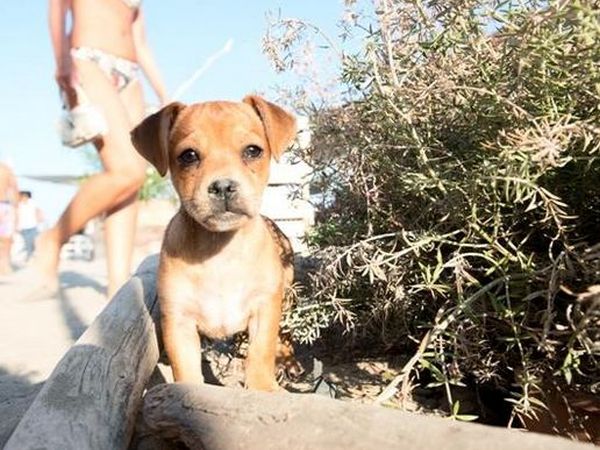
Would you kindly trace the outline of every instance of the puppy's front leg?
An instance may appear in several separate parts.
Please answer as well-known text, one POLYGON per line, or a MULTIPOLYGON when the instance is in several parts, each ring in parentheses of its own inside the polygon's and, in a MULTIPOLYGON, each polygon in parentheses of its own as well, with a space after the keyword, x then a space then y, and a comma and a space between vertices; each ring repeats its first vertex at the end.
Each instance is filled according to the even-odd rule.
POLYGON ((201 351, 200 340, 195 321, 180 314, 166 314, 162 316, 161 322, 163 333, 163 339, 166 352, 172 368, 174 380, 180 382, 203 383, 204 381, 201 369, 201 351))
POLYGON ((249 324, 249 342, 248 353, 246 363, 246 379, 245 383, 247 388, 258 390, 269 391, 279 390, 275 375, 275 355, 278 341, 279 323, 281 316, 281 307, 282 295, 278 294, 265 301, 251 318, 249 324))

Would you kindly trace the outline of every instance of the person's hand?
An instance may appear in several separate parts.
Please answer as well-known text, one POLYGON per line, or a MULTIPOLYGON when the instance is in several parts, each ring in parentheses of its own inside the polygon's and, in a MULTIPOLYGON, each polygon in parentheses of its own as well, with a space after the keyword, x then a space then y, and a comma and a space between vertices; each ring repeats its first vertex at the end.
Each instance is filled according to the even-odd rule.
POLYGON ((76 93, 74 87, 78 81, 75 66, 70 55, 61 58, 57 65, 55 76, 55 78, 60 90, 65 93, 70 107, 74 106, 76 102, 76 93))
POLYGON ((75 70, 70 56, 63 56, 57 63, 55 78, 57 83, 61 89, 66 89, 71 88, 74 84, 76 77, 74 71, 75 70))

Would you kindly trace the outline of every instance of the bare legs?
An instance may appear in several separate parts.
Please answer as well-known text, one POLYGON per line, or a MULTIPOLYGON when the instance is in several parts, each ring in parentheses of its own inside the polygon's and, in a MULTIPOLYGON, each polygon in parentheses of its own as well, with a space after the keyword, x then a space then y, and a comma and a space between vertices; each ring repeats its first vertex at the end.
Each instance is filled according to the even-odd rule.
POLYGON ((110 297, 126 282, 130 274, 134 240, 137 222, 137 216, 138 204, 136 194, 108 212, 104 222, 104 231, 108 269, 108 285, 107 294, 110 297))
POLYGON ((140 181, 137 183, 135 193, 118 202, 109 209, 105 221, 105 237, 108 267, 108 294, 110 298, 128 279, 131 271, 131 264, 137 220, 138 206, 137 195, 145 177, 146 163, 133 147, 130 140, 129 132, 144 116, 144 102, 140 82, 134 82, 119 94, 122 103, 125 107, 129 122, 126 136, 129 149, 135 156, 137 161, 136 168, 140 181))
MULTIPOLYGON (((129 197, 134 196, 143 179, 136 178, 133 174, 130 179, 127 175, 116 172, 107 171, 93 176, 84 183, 60 218, 56 225, 39 236, 36 243, 35 265, 46 278, 55 278, 57 274, 60 248, 75 233, 84 227, 90 219, 112 208, 114 203, 125 195, 129 197)), ((112 294, 117 287, 111 284, 115 282, 114 270, 109 257, 109 294, 112 294)), ((127 278, 128 273, 118 278, 127 278)), ((116 256, 113 252, 112 256, 114 261, 116 256)), ((135 227, 135 216, 132 221, 135 227)))
POLYGON ((37 239, 35 265, 46 278, 56 279, 58 267, 60 248, 72 235, 84 227, 89 220, 103 213, 107 213, 106 222, 107 259, 108 265, 108 295, 112 295, 129 276, 137 212, 136 197, 145 177, 145 163, 132 146, 129 136, 130 129, 143 115, 143 105, 139 83, 135 83, 119 94, 106 76, 93 62, 76 60, 79 79, 91 102, 102 110, 108 122, 109 133, 97 147, 104 171, 91 177, 83 184, 54 227, 41 234, 37 239))
POLYGON ((0 237, 0 275, 6 275, 12 273, 12 268, 10 262, 10 255, 12 242, 12 238, 8 238, 0 237))

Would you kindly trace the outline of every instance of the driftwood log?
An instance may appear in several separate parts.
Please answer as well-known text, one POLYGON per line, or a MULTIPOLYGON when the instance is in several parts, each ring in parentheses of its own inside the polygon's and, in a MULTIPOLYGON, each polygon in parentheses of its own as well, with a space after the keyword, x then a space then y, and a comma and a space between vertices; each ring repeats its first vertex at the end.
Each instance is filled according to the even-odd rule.
POLYGON ((120 290, 92 324, 61 360, 14 431, 6 445, 5 450, 52 449, 68 450, 97 449, 127 449, 133 431, 137 412, 141 406, 143 390, 159 359, 159 347, 155 322, 158 316, 158 307, 155 288, 157 257, 149 257, 140 267, 137 272, 120 290))
POLYGON ((235 449, 239 450, 352 449, 408 449, 413 450, 450 449, 473 450, 561 450, 592 449, 596 447, 561 438, 451 421, 447 419, 420 416, 376 406, 354 404, 308 394, 264 393, 206 385, 162 384, 151 389, 144 398, 143 417, 146 426, 164 438, 180 440, 191 449, 218 450, 235 449))

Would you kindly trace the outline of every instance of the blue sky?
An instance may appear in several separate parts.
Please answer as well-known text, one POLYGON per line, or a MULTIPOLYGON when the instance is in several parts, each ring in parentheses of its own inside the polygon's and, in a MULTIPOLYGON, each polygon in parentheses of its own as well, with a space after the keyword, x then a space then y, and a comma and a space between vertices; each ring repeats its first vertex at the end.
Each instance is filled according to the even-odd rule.
MULTIPOLYGON (((261 51, 261 40, 266 28, 266 13, 281 11, 282 16, 301 18, 314 23, 333 36, 338 33, 336 26, 344 11, 343 0, 145 0, 143 4, 148 38, 168 88, 171 93, 201 65, 207 57, 220 48, 231 38, 234 42, 232 50, 213 65, 183 96, 182 101, 191 102, 213 99, 240 99, 247 93, 256 91, 268 94, 270 89, 282 81, 261 51)), ((20 2, 0 1, 0 34, 2 65, 0 72, 0 96, 2 103, 0 110, 0 158, 9 161, 18 175, 35 174, 81 174, 89 172, 89 164, 79 151, 61 147, 56 130, 56 122, 60 114, 59 96, 53 79, 54 65, 48 33, 46 0, 28 0, 20 2)), ((49 219, 53 220, 69 199, 74 189, 36 182, 20 177, 21 188, 32 189, 40 204, 46 207, 49 219)), ((155 102, 154 95, 146 88, 146 99, 151 103, 155 102)))

